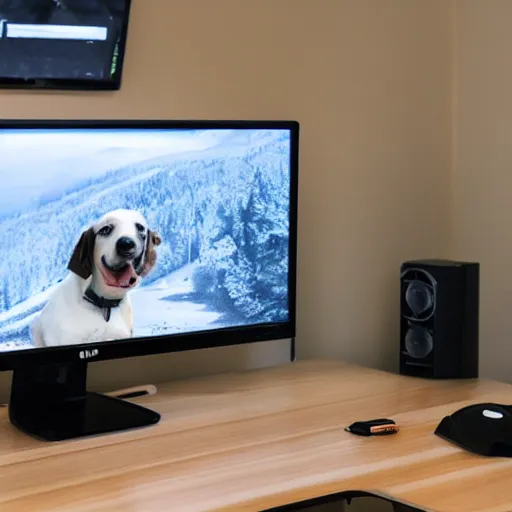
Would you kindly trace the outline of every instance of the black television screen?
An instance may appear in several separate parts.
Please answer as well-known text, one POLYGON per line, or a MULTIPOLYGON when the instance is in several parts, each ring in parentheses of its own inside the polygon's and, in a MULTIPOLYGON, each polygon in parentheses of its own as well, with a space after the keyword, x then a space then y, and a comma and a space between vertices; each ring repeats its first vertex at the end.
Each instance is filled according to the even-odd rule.
POLYGON ((4 249, 0 262, 0 362, 8 352, 21 358, 23 353, 102 346, 100 358, 178 350, 265 339, 294 334, 296 213, 297 131, 295 124, 286 122, 194 123, 92 123, 0 124, 0 244, 4 249), (114 344, 107 351, 105 341, 114 344))
POLYGON ((0 87, 20 87, 62 89, 89 89, 112 90, 120 88, 130 6, 131 0, 0 0, 0 87))

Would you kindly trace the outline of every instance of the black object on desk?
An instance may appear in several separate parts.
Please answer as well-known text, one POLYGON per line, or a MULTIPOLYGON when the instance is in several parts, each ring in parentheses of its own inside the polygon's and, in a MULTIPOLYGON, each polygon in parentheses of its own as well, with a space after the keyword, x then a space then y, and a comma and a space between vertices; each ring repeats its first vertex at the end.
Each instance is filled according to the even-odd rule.
POLYGON ((479 403, 462 408, 450 415, 445 417, 439 424, 435 431, 436 435, 468 451, 485 456, 502 457, 512 457, 512 406, 490 403, 479 403))
POLYGON ((345 428, 346 431, 357 435, 366 436, 377 436, 394 434, 398 432, 398 427, 394 421, 386 418, 356 422, 345 428))

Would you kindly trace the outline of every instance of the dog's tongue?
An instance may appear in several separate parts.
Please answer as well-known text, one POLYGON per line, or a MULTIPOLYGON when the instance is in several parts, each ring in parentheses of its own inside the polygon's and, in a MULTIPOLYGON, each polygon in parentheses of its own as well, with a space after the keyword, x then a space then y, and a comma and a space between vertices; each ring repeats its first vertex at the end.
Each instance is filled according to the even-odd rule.
POLYGON ((126 287, 131 285, 136 282, 137 276, 132 266, 130 263, 117 277, 116 275, 116 280, 120 286, 126 287))
POLYGON ((113 286, 124 287, 128 287, 134 284, 137 279, 137 275, 131 264, 128 264, 123 270, 115 272, 108 271, 108 279, 106 279, 108 285, 113 286))

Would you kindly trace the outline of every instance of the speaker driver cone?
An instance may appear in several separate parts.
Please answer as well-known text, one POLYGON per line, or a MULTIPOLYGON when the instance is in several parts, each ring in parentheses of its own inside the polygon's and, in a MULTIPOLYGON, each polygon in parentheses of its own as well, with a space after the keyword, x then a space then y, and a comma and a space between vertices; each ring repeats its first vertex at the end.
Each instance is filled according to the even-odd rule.
POLYGON ((433 349, 434 344, 432 335, 431 335, 430 331, 420 326, 410 326, 405 337, 405 347, 408 354, 415 359, 422 359, 428 356, 433 349))
POLYGON ((435 314, 436 306, 436 293, 437 285, 436 281, 431 274, 421 269, 411 268, 402 273, 401 278, 401 289, 403 304, 401 313, 403 317, 413 321, 424 322, 428 321, 435 314))
POLYGON ((432 307, 434 302, 434 298, 432 292, 432 288, 423 282, 415 280, 415 281, 410 282, 406 289, 405 296, 406 301, 409 307, 415 316, 420 316, 432 307))

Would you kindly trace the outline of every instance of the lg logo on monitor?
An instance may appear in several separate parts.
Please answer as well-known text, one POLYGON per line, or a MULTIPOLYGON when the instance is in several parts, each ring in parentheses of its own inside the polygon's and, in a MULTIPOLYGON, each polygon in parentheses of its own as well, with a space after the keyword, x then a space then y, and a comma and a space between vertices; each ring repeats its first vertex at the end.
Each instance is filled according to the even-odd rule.
POLYGON ((88 350, 80 351, 79 354, 80 359, 88 359, 94 357, 98 355, 98 349, 91 349, 93 350, 88 350))

